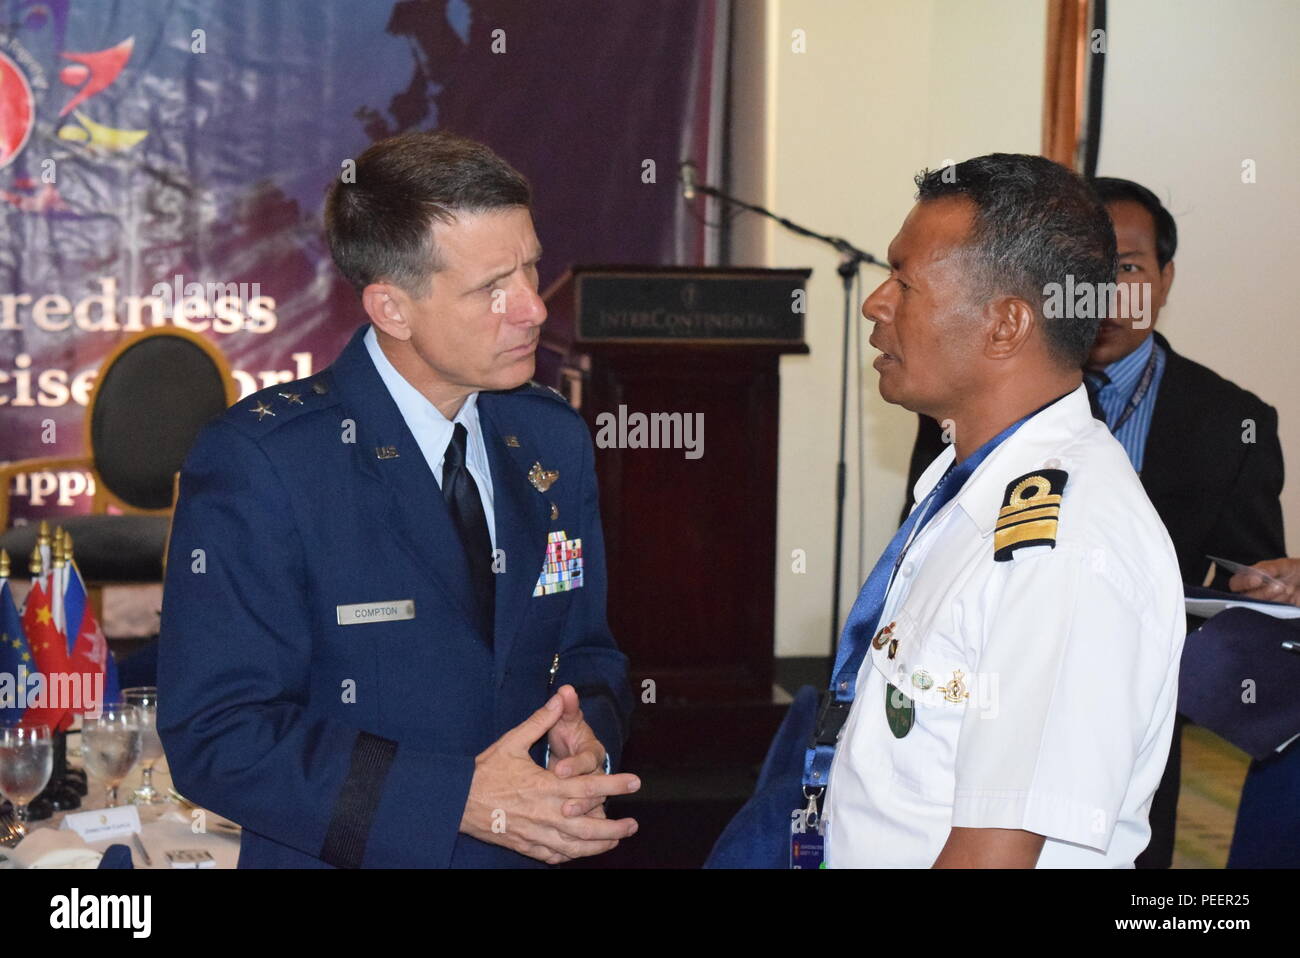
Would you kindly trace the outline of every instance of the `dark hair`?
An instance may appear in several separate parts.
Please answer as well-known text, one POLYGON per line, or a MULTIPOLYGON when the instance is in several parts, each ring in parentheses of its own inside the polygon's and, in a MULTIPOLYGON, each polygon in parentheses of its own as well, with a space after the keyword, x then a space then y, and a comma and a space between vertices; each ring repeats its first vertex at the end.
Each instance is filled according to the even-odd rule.
POLYGON ((416 131, 375 142, 356 159, 354 176, 342 176, 330 187, 325 206, 326 238, 337 268, 359 293, 370 283, 388 279, 416 297, 427 296, 433 273, 440 268, 432 236, 435 222, 451 223, 459 212, 474 214, 511 206, 530 207, 531 191, 526 179, 485 145, 445 131, 427 132, 416 131))
POLYGON ((1076 367, 1083 365, 1096 337, 1101 318, 1045 317, 1043 307, 1049 284, 1065 284, 1072 274, 1075 285, 1114 283, 1117 269, 1116 244, 1112 223, 1102 203, 1081 177, 1063 166, 1039 156, 994 153, 916 175, 917 199, 923 202, 949 196, 965 196, 975 204, 974 222, 966 251, 975 265, 971 293, 983 301, 1001 293, 1017 296, 1032 304, 1042 325, 1050 351, 1065 365, 1076 367))
POLYGON ((1110 177, 1097 177, 1091 181, 1094 189, 1104 204, 1125 201, 1133 202, 1143 206, 1151 215, 1155 226, 1158 266, 1162 268, 1173 259, 1177 246, 1177 229, 1173 217, 1153 192, 1138 183, 1125 179, 1110 177))

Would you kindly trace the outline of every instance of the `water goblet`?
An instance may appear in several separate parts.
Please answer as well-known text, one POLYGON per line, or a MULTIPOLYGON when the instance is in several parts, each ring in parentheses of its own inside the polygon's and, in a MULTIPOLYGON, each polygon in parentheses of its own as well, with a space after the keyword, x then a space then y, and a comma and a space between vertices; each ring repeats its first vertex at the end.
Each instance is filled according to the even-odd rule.
POLYGON ((141 805, 163 804, 168 800, 153 786, 152 777, 155 764, 163 757, 163 748, 156 728, 158 699, 156 687, 144 686, 124 689, 121 693, 126 704, 136 706, 141 717, 142 747, 140 762, 142 769, 142 784, 132 792, 129 801, 141 805))
POLYGON ((100 779, 106 785, 106 807, 116 807, 118 803, 118 787, 141 757, 143 742, 142 723, 138 707, 124 703, 104 704, 99 716, 84 715, 83 720, 81 749, 86 769, 93 776, 100 779))
POLYGON ((30 726, 7 725, 0 728, 0 791, 14 806, 17 828, 20 833, 26 833, 27 805, 43 791, 51 776, 53 764, 53 742, 50 727, 43 725, 30 726))

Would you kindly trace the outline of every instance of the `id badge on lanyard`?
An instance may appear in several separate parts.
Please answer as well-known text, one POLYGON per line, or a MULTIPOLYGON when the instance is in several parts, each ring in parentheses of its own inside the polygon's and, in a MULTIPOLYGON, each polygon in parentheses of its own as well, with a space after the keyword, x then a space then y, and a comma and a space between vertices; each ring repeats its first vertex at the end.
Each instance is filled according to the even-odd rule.
POLYGON ((825 868, 825 822, 818 810, 817 795, 809 796, 809 805, 802 809, 796 809, 792 812, 790 828, 790 851, 789 868, 794 869, 808 869, 825 868))

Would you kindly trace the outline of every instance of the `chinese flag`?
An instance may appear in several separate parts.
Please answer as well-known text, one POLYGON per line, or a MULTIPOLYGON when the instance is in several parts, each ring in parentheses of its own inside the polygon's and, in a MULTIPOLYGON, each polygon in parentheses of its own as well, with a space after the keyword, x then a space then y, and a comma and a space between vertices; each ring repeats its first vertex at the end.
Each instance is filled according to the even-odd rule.
MULTIPOLYGON (((50 596, 46 590, 47 579, 40 578, 34 581, 25 603, 23 614, 23 625, 35 662, 36 669, 46 676, 46 691, 47 703, 53 692, 52 676, 56 673, 67 673, 69 664, 66 639, 54 624, 50 596)), ((46 725, 53 731, 70 722, 71 716, 62 708, 31 708, 30 702, 21 724, 25 726, 46 725)))

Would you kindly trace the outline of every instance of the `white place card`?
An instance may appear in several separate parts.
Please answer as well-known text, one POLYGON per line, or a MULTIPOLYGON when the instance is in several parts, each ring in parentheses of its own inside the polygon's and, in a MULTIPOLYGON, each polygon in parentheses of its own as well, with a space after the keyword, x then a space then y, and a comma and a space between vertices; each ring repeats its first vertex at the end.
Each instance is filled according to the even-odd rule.
POLYGON ((61 829, 70 829, 76 831, 85 842, 89 843, 119 837, 126 837, 141 831, 141 824, 137 808, 132 804, 117 807, 66 814, 60 825, 61 829))

